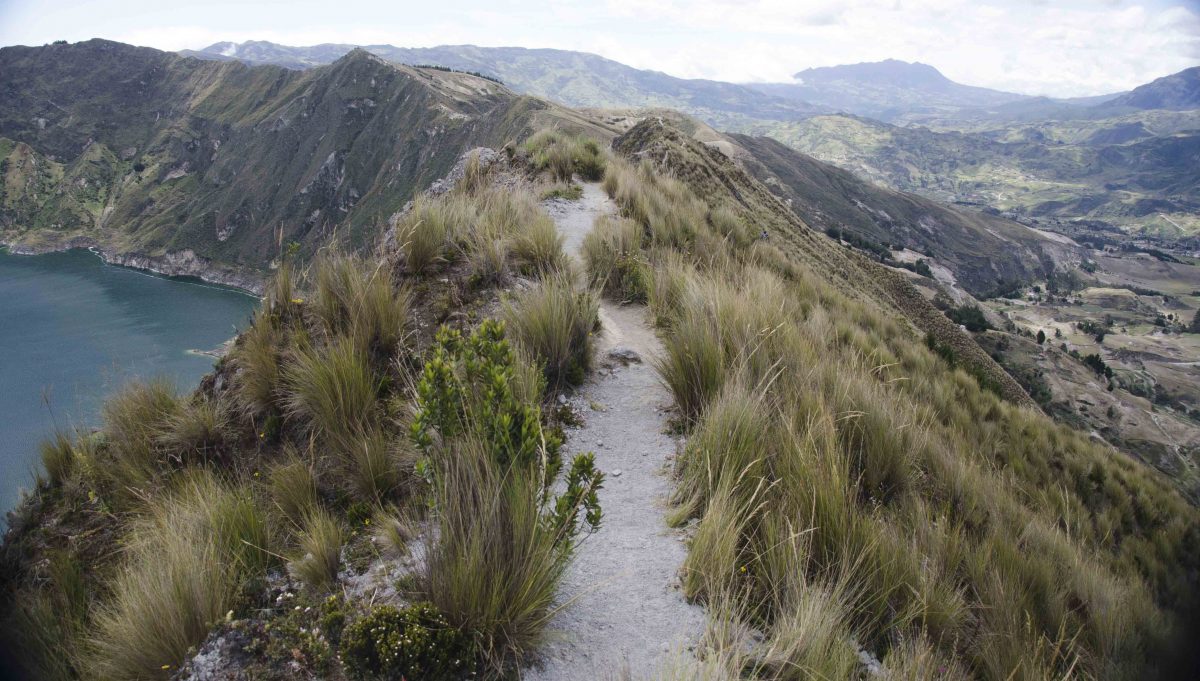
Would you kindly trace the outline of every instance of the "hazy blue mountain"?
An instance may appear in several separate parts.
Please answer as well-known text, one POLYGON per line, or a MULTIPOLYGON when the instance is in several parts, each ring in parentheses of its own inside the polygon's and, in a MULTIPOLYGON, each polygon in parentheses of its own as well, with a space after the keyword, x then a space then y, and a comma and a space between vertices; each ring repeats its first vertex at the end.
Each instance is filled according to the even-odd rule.
POLYGON ((889 120, 910 112, 935 112, 1001 105, 1028 99, 1025 95, 960 84, 947 78, 933 66, 890 59, 883 61, 807 69, 794 74, 795 82, 758 84, 751 86, 759 91, 786 98, 805 101, 822 108, 889 120))

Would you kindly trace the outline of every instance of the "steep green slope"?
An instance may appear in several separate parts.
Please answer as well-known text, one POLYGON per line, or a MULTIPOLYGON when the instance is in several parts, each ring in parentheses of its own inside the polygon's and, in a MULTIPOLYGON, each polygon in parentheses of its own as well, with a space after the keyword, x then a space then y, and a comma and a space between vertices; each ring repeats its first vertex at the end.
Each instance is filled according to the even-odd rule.
POLYGON ((1025 281, 1043 278, 1061 263, 1079 259, 1078 250, 1064 240, 1055 240, 1027 227, 999 217, 942 204, 917 195, 893 191, 867 183, 851 173, 795 151, 770 138, 734 134, 729 136, 747 153, 740 158, 754 176, 784 198, 807 223, 817 229, 847 231, 873 242, 918 251, 949 267, 962 287, 976 295, 990 293, 1002 282, 1025 281))
POLYGON ((97 40, 79 44, 0 49, 0 132, 4 182, 0 218, 5 240, 36 248, 88 239, 114 251, 155 255, 191 251, 202 258, 252 269, 264 267, 294 240, 310 251, 335 233, 357 245, 375 237, 386 220, 422 188, 446 173, 465 150, 478 145, 499 146, 526 133, 534 121, 557 117, 572 125, 587 125, 547 103, 517 96, 497 83, 462 74, 397 66, 357 50, 331 65, 303 72, 271 66, 252 67, 236 62, 201 61, 153 50, 97 40))

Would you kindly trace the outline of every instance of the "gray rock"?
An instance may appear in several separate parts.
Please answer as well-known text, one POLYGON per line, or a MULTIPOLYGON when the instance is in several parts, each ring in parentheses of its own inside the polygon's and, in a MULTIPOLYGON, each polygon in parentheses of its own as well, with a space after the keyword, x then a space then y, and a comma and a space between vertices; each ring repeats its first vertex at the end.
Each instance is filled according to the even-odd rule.
POLYGON ((641 356, 635 351, 630 348, 622 346, 618 346, 608 352, 608 357, 613 360, 620 362, 625 365, 642 362, 641 356))

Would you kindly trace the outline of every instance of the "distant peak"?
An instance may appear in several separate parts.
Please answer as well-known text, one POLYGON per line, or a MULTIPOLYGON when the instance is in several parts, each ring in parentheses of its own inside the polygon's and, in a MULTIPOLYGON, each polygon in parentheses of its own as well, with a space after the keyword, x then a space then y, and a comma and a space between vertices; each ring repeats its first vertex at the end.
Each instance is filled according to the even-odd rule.
POLYGON ((824 67, 809 68, 794 74, 795 78, 806 83, 813 83, 848 80, 865 82, 885 80, 894 84, 925 85, 942 84, 950 82, 939 70, 929 64, 891 59, 881 61, 824 67))

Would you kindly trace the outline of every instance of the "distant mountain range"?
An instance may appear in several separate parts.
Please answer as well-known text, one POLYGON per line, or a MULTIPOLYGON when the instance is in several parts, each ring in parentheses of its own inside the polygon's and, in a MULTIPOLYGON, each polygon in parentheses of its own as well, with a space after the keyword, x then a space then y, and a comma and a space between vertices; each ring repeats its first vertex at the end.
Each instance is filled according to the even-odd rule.
MULTIPOLYGON (((1035 97, 956 83, 930 65, 896 60, 806 69, 795 74, 795 82, 737 84, 710 80, 677 78, 658 71, 638 69, 592 54, 568 50, 450 45, 427 48, 405 48, 388 45, 366 45, 364 49, 390 62, 437 65, 496 77, 518 92, 543 97, 573 107, 629 108, 663 107, 682 111, 724 130, 749 131, 754 123, 764 121, 792 121, 823 113, 848 113, 900 124, 949 121, 997 121, 1105 117, 1117 110, 1160 108, 1196 108, 1196 75, 1186 71, 1145 85, 1132 92, 1080 98, 1035 97)), ((347 43, 296 47, 258 40, 239 43, 219 42, 199 50, 184 50, 182 54, 210 60, 232 60, 304 69, 333 62, 356 47, 347 43)))
MULTIPOLYGON (((517 92, 550 99, 571 107, 636 108, 660 107, 681 110, 723 128, 736 127, 745 120, 793 120, 821 111, 805 103, 766 94, 743 85, 716 81, 681 79, 656 71, 637 69, 593 54, 564 50, 462 45, 427 48, 402 48, 389 45, 367 45, 361 48, 391 62, 413 65, 436 65, 497 78, 517 92)), ((332 62, 355 48, 345 44, 326 44, 307 47, 292 47, 261 41, 238 43, 220 42, 198 51, 183 51, 185 55, 206 59, 237 60, 252 64, 273 64, 297 70, 332 62)))

